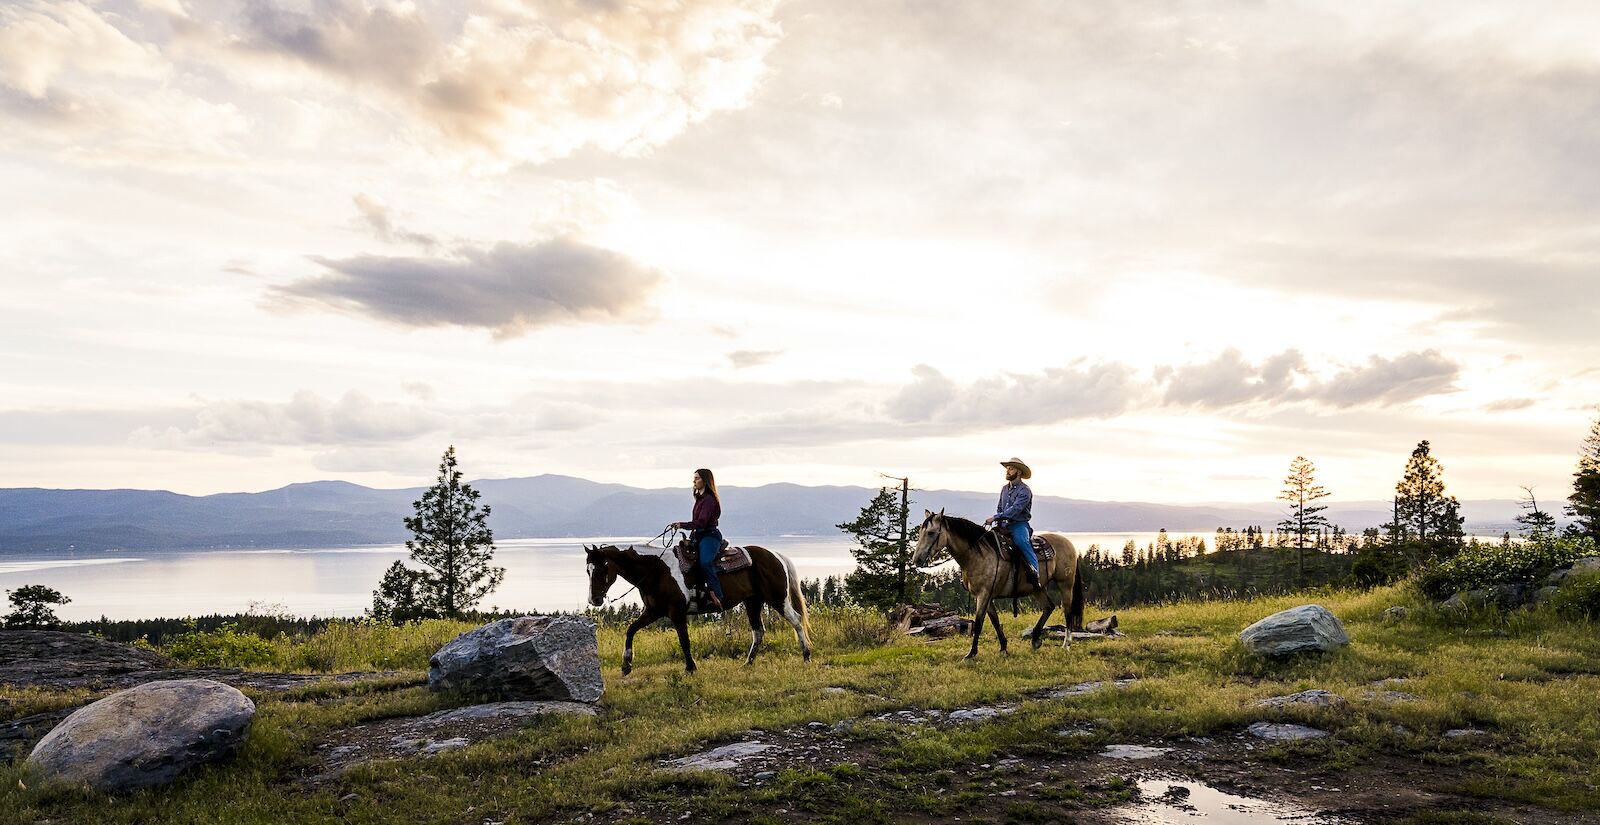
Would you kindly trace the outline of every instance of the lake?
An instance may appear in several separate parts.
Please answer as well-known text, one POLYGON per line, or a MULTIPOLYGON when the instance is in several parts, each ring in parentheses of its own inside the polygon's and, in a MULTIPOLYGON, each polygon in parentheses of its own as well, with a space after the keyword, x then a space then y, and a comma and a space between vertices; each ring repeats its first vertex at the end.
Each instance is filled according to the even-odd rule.
MULTIPOLYGON (((359 616, 372 602, 372 593, 386 568, 408 554, 401 545, 313 549, 66 552, 0 555, 0 591, 34 583, 55 588, 73 600, 55 611, 65 620, 126 619, 242 613, 257 605, 301 616, 359 616)), ((587 594, 583 543, 643 543, 640 537, 516 539, 496 541, 495 563, 507 570, 502 584, 481 606, 533 612, 584 608, 587 594)), ((855 568, 849 542, 843 535, 816 537, 739 537, 739 541, 764 546, 789 556, 804 579, 846 574, 855 568)), ((1093 543, 1118 551, 1129 538, 1143 546, 1154 540, 1156 533, 1067 533, 1081 550, 1093 543)), ((1194 534, 1211 541, 1211 533, 1196 530, 1194 534)), ((618 585, 612 594, 622 593, 627 587, 618 585)))

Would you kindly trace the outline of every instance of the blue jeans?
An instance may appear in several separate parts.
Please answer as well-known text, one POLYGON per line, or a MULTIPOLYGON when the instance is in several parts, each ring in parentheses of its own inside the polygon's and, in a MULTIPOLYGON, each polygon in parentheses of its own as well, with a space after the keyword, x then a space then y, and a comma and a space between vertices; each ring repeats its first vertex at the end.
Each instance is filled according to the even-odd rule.
POLYGON ((1036 570, 1038 569, 1038 561, 1031 545, 1031 526, 1026 522, 1012 522, 1007 527, 1014 542, 1028 565, 1036 570))
POLYGON ((715 560, 720 552, 724 539, 719 530, 713 528, 699 539, 699 560, 707 585, 720 601, 724 595, 722 588, 715 569, 715 560))

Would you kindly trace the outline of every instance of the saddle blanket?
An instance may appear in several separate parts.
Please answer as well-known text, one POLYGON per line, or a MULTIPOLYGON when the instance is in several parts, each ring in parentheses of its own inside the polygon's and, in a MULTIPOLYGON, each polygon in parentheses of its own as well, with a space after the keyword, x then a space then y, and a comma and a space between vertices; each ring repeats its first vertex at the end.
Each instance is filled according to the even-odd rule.
MULTIPOLYGON (((739 571, 751 566, 752 562, 749 552, 743 547, 731 545, 725 541, 714 563, 719 575, 739 571)), ((682 572, 687 576, 692 573, 698 574, 698 548, 686 541, 676 545, 675 553, 682 572)))

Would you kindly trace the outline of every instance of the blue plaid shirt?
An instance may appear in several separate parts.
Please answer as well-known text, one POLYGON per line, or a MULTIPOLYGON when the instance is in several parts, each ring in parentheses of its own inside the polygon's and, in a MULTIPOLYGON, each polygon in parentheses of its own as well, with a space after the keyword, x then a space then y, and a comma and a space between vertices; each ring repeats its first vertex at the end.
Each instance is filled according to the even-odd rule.
POLYGON ((1030 522, 1031 520, 1032 491, 1024 482, 1019 479, 1008 483, 1002 489, 995 518, 1002 523, 1030 522))

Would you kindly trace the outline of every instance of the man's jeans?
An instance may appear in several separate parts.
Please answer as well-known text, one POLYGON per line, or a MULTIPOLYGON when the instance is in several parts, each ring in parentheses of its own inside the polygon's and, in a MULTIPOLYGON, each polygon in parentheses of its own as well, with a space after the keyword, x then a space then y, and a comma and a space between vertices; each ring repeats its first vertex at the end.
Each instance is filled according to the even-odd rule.
POLYGON ((1031 526, 1026 522, 1012 522, 1007 527, 1015 544, 1020 551, 1027 564, 1035 570, 1038 570, 1038 562, 1031 544, 1031 526))

